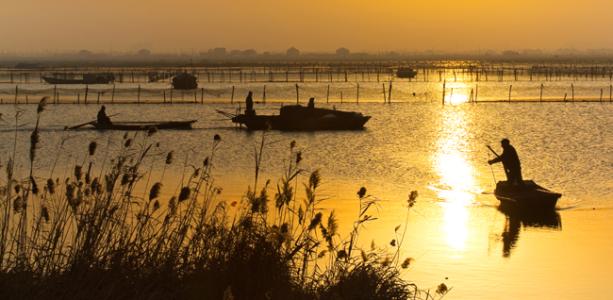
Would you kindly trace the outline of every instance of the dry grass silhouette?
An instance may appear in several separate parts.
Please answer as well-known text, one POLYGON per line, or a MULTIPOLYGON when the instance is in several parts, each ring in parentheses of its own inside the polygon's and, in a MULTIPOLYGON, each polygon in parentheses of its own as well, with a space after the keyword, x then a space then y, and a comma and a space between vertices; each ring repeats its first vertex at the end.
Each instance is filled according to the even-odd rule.
MULTIPOLYGON (((264 132, 259 148, 255 151, 256 173, 254 182, 240 201, 228 203, 217 200, 221 190, 216 184, 213 172, 217 151, 222 139, 218 134, 214 136, 209 156, 193 168, 174 192, 163 183, 166 167, 174 163, 172 151, 159 159, 162 166, 160 181, 151 178, 152 166, 145 166, 145 158, 152 156, 156 143, 150 138, 156 131, 140 134, 126 134, 117 149, 102 149, 94 141, 85 147, 82 162, 75 165, 73 174, 65 178, 55 177, 53 164, 49 178, 40 178, 34 166, 39 141, 38 128, 46 103, 44 98, 37 109, 38 119, 31 137, 29 175, 26 179, 14 178, 16 150, 12 152, 6 164, 0 204, 0 299, 205 299, 411 299, 432 297, 400 278, 399 253, 388 255, 373 249, 364 250, 357 247, 360 227, 374 219, 369 212, 377 200, 361 188, 358 195, 360 215, 349 235, 341 238, 334 212, 325 213, 317 207, 322 200, 317 196, 321 181, 318 170, 307 175, 301 167, 302 155, 293 141, 289 147, 287 168, 278 183, 259 183, 259 170, 266 137, 264 132), (97 151, 119 154, 104 161, 93 161, 97 151), (148 193, 136 193, 136 185, 144 180, 148 193), (302 188, 298 188, 302 177, 307 178, 302 188)), ((412 192, 408 207, 412 206, 418 194, 412 192)), ((400 267, 407 268, 411 259, 405 259, 400 267)), ((19 112, 14 119, 18 127, 19 112)), ((401 240, 394 244, 400 249, 401 240)))

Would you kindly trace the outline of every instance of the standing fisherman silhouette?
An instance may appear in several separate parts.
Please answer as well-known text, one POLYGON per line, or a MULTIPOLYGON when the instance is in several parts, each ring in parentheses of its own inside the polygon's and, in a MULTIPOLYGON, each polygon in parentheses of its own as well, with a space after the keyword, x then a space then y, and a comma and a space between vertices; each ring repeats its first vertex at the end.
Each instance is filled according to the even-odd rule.
POLYGON ((507 178, 508 182, 513 185, 523 185, 523 181, 521 171, 521 166, 519 158, 515 148, 511 145, 509 140, 505 138, 501 140, 501 145, 503 149, 503 153, 500 155, 498 155, 488 146, 489 149, 496 154, 497 157, 493 159, 488 161, 490 165, 495 163, 502 162, 507 178))
POLYGON ((245 115, 248 116, 255 116, 255 111, 253 108, 253 102, 252 95, 252 91, 249 91, 247 96, 245 100, 246 104, 245 115))
POLYGON ((97 124, 101 125, 102 126, 108 126, 112 125, 112 123, 109 116, 106 113, 106 109, 104 105, 100 108, 100 109, 97 115, 97 124))

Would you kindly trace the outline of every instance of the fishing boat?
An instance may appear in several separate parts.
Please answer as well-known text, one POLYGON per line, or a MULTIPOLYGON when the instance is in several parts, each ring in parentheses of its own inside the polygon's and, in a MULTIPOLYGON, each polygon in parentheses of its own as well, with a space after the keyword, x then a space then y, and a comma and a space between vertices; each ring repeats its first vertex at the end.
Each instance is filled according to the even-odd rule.
POLYGON ((268 129, 286 131, 312 131, 335 130, 358 130, 363 129, 365 124, 371 117, 363 115, 362 113, 354 112, 339 111, 334 109, 326 109, 322 108, 306 107, 300 105, 282 106, 279 115, 247 115, 245 114, 235 115, 219 112, 225 115, 231 117, 232 122, 244 126, 249 130, 263 130, 268 129))
POLYGON ((197 77, 191 74, 184 72, 179 74, 178 74, 172 78, 172 82, 171 82, 174 89, 179 90, 190 90, 198 88, 197 77))
POLYGON ((520 186, 511 184, 507 181, 498 181, 495 191, 495 195, 497 199, 506 205, 513 206, 518 209, 532 211, 549 211, 554 210, 558 200, 562 195, 540 186, 531 180, 525 180, 523 185, 520 186))
POLYGON ((409 79, 413 78, 417 75, 417 71, 411 68, 402 67, 397 70, 396 75, 399 78, 409 78, 409 79))
POLYGON ((192 129, 192 124, 198 120, 190 120, 188 121, 172 121, 150 122, 128 121, 130 122, 114 122, 110 125, 101 125, 94 121, 87 124, 92 126, 98 130, 120 130, 127 131, 148 130, 154 128, 160 130, 187 130, 192 129))
POLYGON ((56 74, 52 77, 48 76, 42 76, 43 80, 50 84, 109 84, 115 80, 114 75, 109 73, 91 73, 87 74, 82 74, 80 77, 73 74, 56 74))

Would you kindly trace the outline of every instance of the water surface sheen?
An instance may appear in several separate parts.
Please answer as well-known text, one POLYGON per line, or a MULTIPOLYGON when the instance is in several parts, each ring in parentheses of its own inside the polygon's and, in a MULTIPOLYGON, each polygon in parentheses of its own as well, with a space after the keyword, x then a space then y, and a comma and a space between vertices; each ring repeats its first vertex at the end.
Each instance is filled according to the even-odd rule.
MULTIPOLYGON (((409 212, 403 255, 415 258, 415 262, 404 275, 424 288, 434 287, 441 282, 453 287, 450 298, 525 299, 576 298, 605 299, 613 261, 608 258, 613 249, 610 230, 613 213, 613 105, 606 103, 506 103, 443 105, 431 103, 359 104, 337 104, 336 109, 360 111, 372 116, 365 131, 301 133, 268 132, 265 137, 264 176, 276 182, 287 162, 290 142, 295 140, 304 157, 302 164, 306 170, 319 169, 324 179, 320 196, 331 198, 322 204, 327 210, 336 209, 343 229, 348 230, 357 212, 356 192, 362 186, 368 187, 368 193, 381 199, 377 213, 379 220, 367 226, 360 238, 366 246, 373 238, 380 247, 386 247, 394 237, 394 226, 405 223, 407 194, 413 189, 419 192, 418 202, 409 212), (494 180, 504 178, 501 166, 488 167, 486 161, 492 157, 484 145, 490 144, 498 150, 501 137, 508 137, 520 155, 524 176, 565 195, 559 202, 559 220, 529 221, 510 218, 496 209, 498 202, 493 196, 494 180)), ((224 189, 222 197, 229 200, 239 198, 253 180, 253 151, 263 134, 238 130, 216 113, 216 109, 234 112, 236 107, 229 104, 184 104, 180 105, 107 105, 108 114, 120 113, 115 120, 156 120, 199 119, 193 131, 160 131, 149 140, 160 143, 151 162, 161 168, 166 151, 175 150, 176 162, 164 178, 179 182, 184 160, 197 165, 209 153, 215 133, 220 134, 223 141, 215 158, 217 180, 224 189)), ((102 161, 108 144, 119 145, 124 134, 120 132, 77 131, 63 132, 64 126, 82 123, 95 117, 98 105, 49 105, 42 117, 41 145, 36 162, 36 176, 47 177, 58 156, 56 173, 69 172, 72 165, 83 160, 89 141, 99 142, 97 157, 102 161)), ((26 166, 30 131, 35 121, 35 105, 23 105, 16 108, 23 111, 17 136, 18 165, 26 166)), ((16 107, 5 105, 0 107, 2 118, 0 125, 0 158, 4 164, 13 148, 13 117, 16 107)), ((280 104, 259 105, 255 107, 259 114, 276 113, 280 104)))

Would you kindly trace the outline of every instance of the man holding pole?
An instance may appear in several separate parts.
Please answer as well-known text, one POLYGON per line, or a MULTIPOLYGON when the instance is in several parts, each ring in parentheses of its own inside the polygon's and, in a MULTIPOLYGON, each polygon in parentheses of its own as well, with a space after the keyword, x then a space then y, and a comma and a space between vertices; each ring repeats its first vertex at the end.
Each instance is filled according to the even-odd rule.
POLYGON ((491 165, 495 163, 502 162, 507 178, 508 182, 513 185, 523 185, 523 181, 521 171, 521 166, 519 158, 515 148, 511 145, 509 140, 505 138, 501 140, 501 145, 503 149, 503 153, 499 156, 489 145, 488 147, 497 157, 487 162, 491 165))

